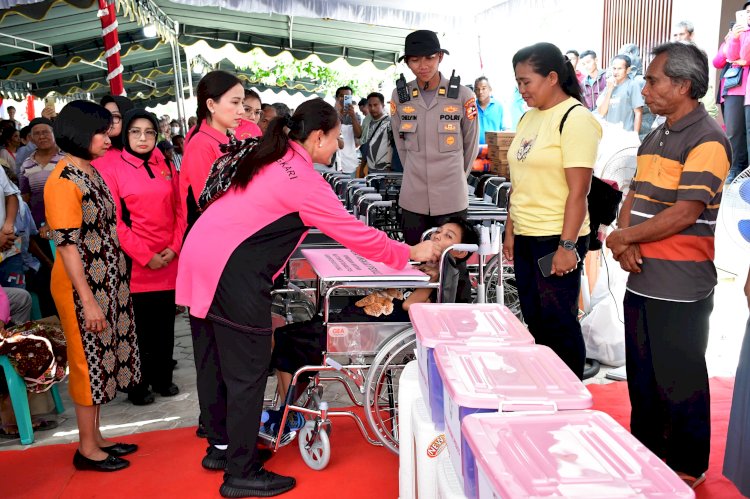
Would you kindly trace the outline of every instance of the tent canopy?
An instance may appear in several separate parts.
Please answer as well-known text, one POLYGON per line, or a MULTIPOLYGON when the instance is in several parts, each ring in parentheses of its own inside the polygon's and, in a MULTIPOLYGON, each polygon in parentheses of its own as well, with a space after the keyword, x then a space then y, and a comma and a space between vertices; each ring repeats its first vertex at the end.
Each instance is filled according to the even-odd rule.
MULTIPOLYGON (((164 0, 118 0, 118 27, 126 93, 135 98, 164 101, 174 95, 174 68, 170 44, 159 37, 147 39, 142 30, 145 18, 131 15, 136 7, 156 8, 178 24, 176 40, 184 48, 202 41, 216 49, 229 43, 242 53, 258 48, 271 57, 287 51, 296 59, 303 60, 314 54, 325 64, 343 58, 354 67, 369 60, 379 70, 394 65, 410 28, 378 26, 326 18, 305 17, 276 13, 266 5, 297 4, 306 2, 259 2, 254 6, 238 2, 241 11, 223 8, 218 1, 206 2, 209 6, 191 5, 164 0)), ((94 0, 0 0, 0 34, 0 92, 11 84, 41 98, 53 90, 62 95, 71 95, 83 92, 98 95, 108 92, 101 27, 97 17, 98 3, 94 0)), ((257 80, 250 71, 240 71, 227 59, 218 64, 251 83, 257 80)), ((315 83, 290 82, 287 89, 316 92, 315 83)))

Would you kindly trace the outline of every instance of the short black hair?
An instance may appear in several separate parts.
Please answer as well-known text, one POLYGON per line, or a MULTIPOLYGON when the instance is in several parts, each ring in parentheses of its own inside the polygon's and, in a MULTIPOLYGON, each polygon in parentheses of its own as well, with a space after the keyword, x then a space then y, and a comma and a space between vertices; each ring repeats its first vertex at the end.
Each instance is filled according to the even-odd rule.
POLYGON ((20 135, 21 139, 26 139, 28 136, 31 130, 31 126, 29 125, 22 127, 20 131, 20 135))
POLYGON ((622 60, 625 64, 625 68, 629 68, 632 64, 631 58, 627 55, 623 54, 618 54, 613 57, 612 62, 613 63, 616 59, 622 60))
POLYGON ((370 98, 378 98, 383 106, 385 103, 384 98, 383 94, 382 94, 378 92, 371 92, 364 101, 366 103, 368 102, 370 98))
POLYGON ((335 93, 335 97, 338 98, 340 93, 347 90, 353 93, 353 89, 349 86, 342 86, 338 88, 337 88, 335 93))
MULTIPOLYGON (((464 217, 455 216, 447 219, 442 225, 450 223, 458 225, 461 229, 461 233, 460 244, 472 244, 479 245, 479 234, 475 227, 464 217)), ((456 258, 456 263, 461 263, 467 261, 474 252, 468 252, 466 256, 462 258, 456 258)))
POLYGON ((483 81, 486 82, 488 86, 491 86, 487 77, 485 76, 480 76, 476 78, 474 82, 474 87, 476 87, 479 83, 483 81))
POLYGON ((9 106, 8 105, 7 110, 9 110, 13 109, 15 112, 16 108, 13 106, 9 106))
POLYGON ((94 135, 108 132, 112 122, 112 115, 106 108, 90 101, 76 100, 69 103, 62 109, 54 123, 53 127, 56 144, 64 151, 74 156, 87 160, 93 159, 90 150, 90 146, 94 135))
POLYGON ((14 127, 5 127, 0 134, 0 145, 7 145, 17 131, 14 127))
POLYGON ((585 50, 580 54, 580 58, 582 59, 585 57, 590 56, 595 59, 597 58, 597 53, 592 50, 585 50))
POLYGON ((359 100, 358 105, 358 106, 362 106, 367 105, 367 100, 368 102, 369 95, 368 98, 363 98, 359 100))
POLYGON ((260 95, 254 90, 245 88, 244 91, 244 96, 243 100, 245 99, 252 98, 256 99, 260 102, 261 100, 260 95))
POLYGON ((570 53, 574 54, 576 57, 580 57, 580 55, 578 51, 574 49, 570 49, 565 52, 565 56, 566 55, 570 53))
POLYGON ((286 104, 279 102, 271 104, 273 108, 275 108, 278 116, 282 116, 290 115, 292 114, 290 109, 286 104))
POLYGON ((267 103, 262 103, 261 106, 261 110, 264 110, 270 107, 274 107, 271 104, 267 103))

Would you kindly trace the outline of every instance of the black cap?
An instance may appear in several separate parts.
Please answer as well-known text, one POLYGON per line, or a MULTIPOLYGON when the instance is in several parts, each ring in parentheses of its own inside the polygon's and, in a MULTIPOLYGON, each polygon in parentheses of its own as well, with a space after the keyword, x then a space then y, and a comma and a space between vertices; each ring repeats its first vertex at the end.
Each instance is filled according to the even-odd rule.
POLYGON ((48 119, 41 117, 40 118, 36 118, 32 119, 28 126, 29 130, 31 130, 34 126, 39 125, 47 125, 51 127, 53 126, 52 122, 48 119))
POLYGON ((439 52, 449 54, 448 50, 442 49, 436 33, 429 30, 419 30, 408 34, 405 40, 404 55, 399 58, 399 62, 410 56, 425 56, 434 54, 439 52))

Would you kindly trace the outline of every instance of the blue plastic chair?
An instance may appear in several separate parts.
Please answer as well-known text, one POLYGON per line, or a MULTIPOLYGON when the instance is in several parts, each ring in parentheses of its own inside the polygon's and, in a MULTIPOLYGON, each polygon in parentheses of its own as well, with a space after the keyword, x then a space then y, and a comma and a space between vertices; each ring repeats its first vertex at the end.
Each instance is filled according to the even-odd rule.
MULTIPOLYGON (((11 402, 16 420, 20 438, 22 444, 29 445, 33 443, 34 439, 34 435, 29 406, 26 385, 23 379, 17 372, 6 355, 0 355, 0 366, 3 370, 9 391, 11 402)), ((53 398, 56 413, 61 414, 65 411, 59 392, 57 383, 49 389, 53 398)), ((41 312, 39 311, 38 298, 32 292, 32 320, 41 318, 41 312), (37 311, 35 312, 35 303, 37 311)), ((50 239, 50 245, 52 249, 53 257, 56 253, 56 248, 53 241, 50 239)))
MULTIPOLYGON (((0 355, 0 367, 2 367, 9 390, 11 401, 19 432, 21 443, 28 446, 34 442, 34 435, 29 406, 26 385, 23 379, 14 369, 6 355, 0 355)), ((60 414, 64 412, 64 407, 59 393, 57 383, 50 388, 50 391, 54 401, 56 413, 60 414)))

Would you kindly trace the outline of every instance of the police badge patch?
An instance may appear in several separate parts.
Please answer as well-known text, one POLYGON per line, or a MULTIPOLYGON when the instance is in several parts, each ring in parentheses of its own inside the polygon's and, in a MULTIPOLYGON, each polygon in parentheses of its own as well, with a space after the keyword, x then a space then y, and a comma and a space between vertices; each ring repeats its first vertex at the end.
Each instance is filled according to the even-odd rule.
POLYGON ((465 114, 467 119, 471 121, 476 120, 477 112, 476 103, 476 99, 472 97, 464 103, 465 114))

